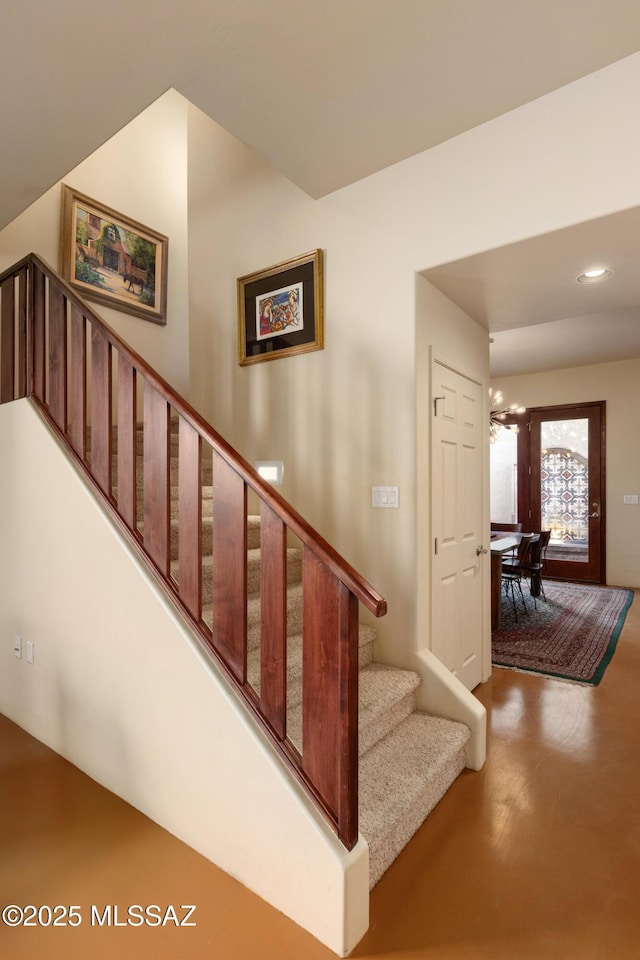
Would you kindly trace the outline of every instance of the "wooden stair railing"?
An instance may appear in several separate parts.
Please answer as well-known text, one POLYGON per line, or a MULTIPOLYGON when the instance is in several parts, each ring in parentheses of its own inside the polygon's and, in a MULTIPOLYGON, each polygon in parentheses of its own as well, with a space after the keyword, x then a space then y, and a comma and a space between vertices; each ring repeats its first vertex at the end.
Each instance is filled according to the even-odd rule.
POLYGON ((29 395, 115 517, 123 531, 248 706, 286 762, 349 850, 358 838, 358 602, 379 618, 386 613, 386 601, 271 487, 232 448, 39 257, 32 253, 0 276, 0 403, 29 395), (287 737, 287 617, 286 550, 289 531, 302 543, 303 563, 302 748, 299 752, 287 737), (247 681, 247 491, 258 496, 261 519, 261 630, 259 694, 247 681), (210 462, 213 491, 213 613, 211 625, 202 618, 202 461, 210 462), (170 556, 171 510, 171 423, 178 419, 178 577, 172 575, 170 556), (138 500, 139 477, 137 424, 139 407, 143 417, 142 509, 138 500), (117 466, 114 478, 114 436, 117 440, 117 466))

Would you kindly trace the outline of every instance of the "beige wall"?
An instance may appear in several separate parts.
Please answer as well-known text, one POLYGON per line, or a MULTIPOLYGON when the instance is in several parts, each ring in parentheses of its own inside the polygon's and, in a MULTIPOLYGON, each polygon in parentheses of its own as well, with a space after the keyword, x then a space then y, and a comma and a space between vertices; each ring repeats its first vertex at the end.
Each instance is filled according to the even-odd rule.
POLYGON ((390 613, 380 624, 383 638, 376 655, 407 659, 414 643, 415 529, 414 324, 414 272, 404 258, 394 254, 395 240, 380 227, 374 232, 309 198, 196 108, 189 109, 189 219, 192 401, 249 461, 279 459, 284 461, 283 495, 389 600, 390 613), (325 252, 325 349, 309 354, 241 367, 238 363, 236 278, 316 248, 325 252), (371 485, 399 485, 400 509, 372 509, 371 485))
POLYGON ((609 584, 631 587, 640 587, 640 506, 623 504, 624 494, 640 494, 640 440, 637 423, 637 412, 640 407, 640 358, 625 361, 498 379, 493 385, 503 391, 506 403, 517 402, 526 406, 536 406, 577 403, 591 401, 606 401, 606 438, 607 580, 609 584))
MULTIPOLYGON (((183 394, 187 395, 189 383, 188 337, 186 103, 177 93, 170 91, 69 173, 63 181, 71 187, 169 237, 168 264, 168 322, 164 327, 96 303, 97 313, 183 394)), ((0 233, 0 272, 32 251, 40 255, 55 269, 59 268, 61 188, 57 183, 0 233)))

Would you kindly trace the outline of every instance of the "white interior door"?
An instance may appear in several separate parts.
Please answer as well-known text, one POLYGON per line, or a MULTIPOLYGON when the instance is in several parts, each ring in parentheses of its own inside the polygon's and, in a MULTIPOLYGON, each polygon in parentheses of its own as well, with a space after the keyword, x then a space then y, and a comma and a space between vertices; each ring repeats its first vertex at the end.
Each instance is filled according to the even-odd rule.
POLYGON ((483 429, 483 407, 481 386, 434 359, 432 366, 433 427, 432 436, 432 531, 433 535, 432 592, 432 651, 470 691, 482 681, 483 643, 483 589, 485 573, 489 566, 483 551, 483 460, 481 444, 487 441, 487 431, 483 429))

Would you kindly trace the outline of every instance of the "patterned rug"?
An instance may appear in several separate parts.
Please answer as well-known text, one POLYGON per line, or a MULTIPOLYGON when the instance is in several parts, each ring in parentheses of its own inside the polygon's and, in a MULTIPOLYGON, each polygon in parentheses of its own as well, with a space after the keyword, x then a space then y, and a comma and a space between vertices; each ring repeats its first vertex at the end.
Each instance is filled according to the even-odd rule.
POLYGON ((529 615, 524 613, 518 600, 518 623, 515 622, 512 604, 503 597, 501 628, 492 634, 492 661, 494 665, 594 685, 599 683, 613 654, 629 607, 633 599, 633 591, 621 589, 570 583, 545 581, 544 588, 548 602, 539 597, 536 610, 525 586, 524 591, 529 615))

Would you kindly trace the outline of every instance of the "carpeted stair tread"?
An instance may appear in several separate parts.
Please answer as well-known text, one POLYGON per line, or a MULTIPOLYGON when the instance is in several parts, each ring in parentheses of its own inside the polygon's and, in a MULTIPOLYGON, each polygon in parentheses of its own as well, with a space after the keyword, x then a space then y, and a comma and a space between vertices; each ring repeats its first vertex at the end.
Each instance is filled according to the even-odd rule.
MULTIPOLYGON (((211 518, 213 510, 213 489, 211 485, 203 485, 202 490, 202 519, 211 518)), ((173 484, 170 488, 170 516, 172 520, 177 520, 179 508, 178 501, 178 486, 173 484)), ((143 515, 144 503, 142 487, 139 486, 137 492, 137 512, 138 516, 142 521, 143 515)), ((112 489, 112 494, 117 503, 118 500, 118 488, 114 482, 112 489)))
POLYGON ((364 623, 359 623, 358 633, 359 641, 359 668, 361 670, 369 664, 373 662, 373 645, 377 635, 377 630, 373 627, 364 623))
MULTIPOLYGON (((412 672, 376 663, 371 663, 359 671, 359 711, 358 718, 359 740, 359 756, 363 756, 371 747, 390 732, 400 721, 400 716, 404 720, 415 706, 415 693, 420 677, 412 672)), ((287 734, 292 743, 300 750, 302 749, 302 709, 301 698, 297 697, 297 702, 290 702, 288 695, 287 734)))
POLYGON ((260 547, 261 519, 259 515, 249 515, 247 518, 247 526, 248 548, 251 549, 260 547))
MULTIPOLYGON (((295 705, 299 700, 295 701, 302 673, 302 634, 295 634, 287 638, 287 680, 291 687, 296 689, 288 699, 289 705, 295 705)), ((359 667, 361 671, 373 661, 373 643, 377 635, 375 628, 365 624, 360 623, 358 633, 359 655, 359 667)), ((258 694, 260 690, 260 648, 257 646, 248 651, 247 666, 247 672, 248 680, 258 694)))
POLYGON ((360 831, 368 842, 370 854, 370 888, 374 885, 409 841, 434 807, 464 768, 466 763, 465 747, 471 733, 465 725, 415 711, 360 759, 360 831))
MULTIPOLYGON (((287 701, 289 709, 301 703, 302 653, 302 634, 296 634, 287 638, 287 701)), ((373 661, 373 645, 377 632, 374 628, 364 624, 359 624, 358 638, 359 650, 359 667, 361 671, 373 661)), ((260 647, 256 646, 248 651, 247 662, 247 679, 258 695, 260 691, 260 647)))
POLYGON ((416 708, 416 691, 420 684, 420 678, 417 673, 378 663, 372 663, 359 673, 359 751, 361 755, 389 733, 391 729, 407 717, 416 708))
MULTIPOLYGON (((287 586, 287 634, 291 635, 302 632, 302 583, 299 581, 287 586)), ((249 650, 259 645, 261 628, 261 606, 259 593, 248 597, 247 604, 247 644, 249 650)), ((212 613, 210 603, 202 612, 203 621, 211 628, 212 622, 212 613)))
MULTIPOLYGON (((287 634, 292 635, 300 633, 302 629, 302 611, 303 607, 302 596, 302 583, 299 581, 287 586, 287 634)), ((259 593, 248 597, 247 606, 247 631, 248 649, 251 649, 259 644, 261 627, 261 607, 259 593)))
MULTIPOLYGON (((213 487, 210 485, 202 485, 202 515, 203 519, 212 517, 213 513, 213 487)), ((178 519, 179 510, 178 495, 178 487, 171 487, 171 520, 178 519)))
MULTIPOLYGON (((201 466, 201 475, 203 484, 208 485, 212 484, 213 468, 211 461, 207 462, 203 462, 201 466)), ((179 457, 175 456, 169 456, 167 461, 170 479, 175 483, 178 477, 179 457)), ((144 468, 144 456, 139 454, 136 457, 137 462, 136 466, 137 476, 142 477, 144 468)), ((112 454, 112 484, 117 483, 117 453, 112 454)), ((88 458, 90 462, 90 454, 88 458)))
MULTIPOLYGON (((260 589, 261 567, 261 552, 259 548, 254 548, 247 551, 247 590, 250 595, 258 593, 260 589)), ((212 580, 214 559, 211 553, 207 556, 203 556, 202 565, 203 582, 202 587, 202 604, 210 604, 212 600, 212 580)), ((287 548, 287 583, 294 583, 300 580, 301 576, 302 558, 300 549, 295 548, 287 548)), ((172 574, 179 583, 179 564, 176 560, 172 562, 172 574)))
MULTIPOLYGON (((249 550, 260 550, 260 516, 247 516, 247 544, 249 550)), ((172 517, 170 523, 170 557, 172 561, 178 559, 179 537, 179 523, 176 503, 175 516, 172 503, 172 517)), ((212 551, 212 521, 211 510, 208 516, 202 516, 202 546, 203 556, 210 555, 212 551)), ((142 511, 140 511, 140 520, 137 527, 142 534, 144 530, 144 523, 142 517, 142 511)))
MULTIPOLYGON (((260 548, 260 517, 251 515, 247 517, 247 546, 249 550, 256 550, 260 548)), ((212 550, 212 514, 210 511, 209 515, 202 517, 202 545, 203 555, 211 554, 212 550)), ((171 559, 177 559, 178 555, 179 529, 179 523, 177 515, 171 519, 171 559)))

